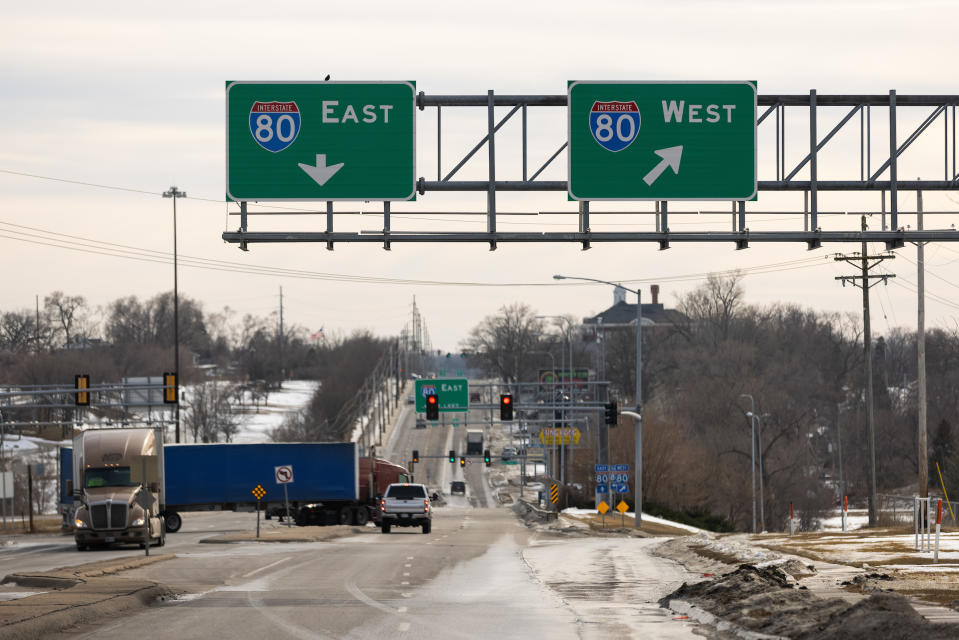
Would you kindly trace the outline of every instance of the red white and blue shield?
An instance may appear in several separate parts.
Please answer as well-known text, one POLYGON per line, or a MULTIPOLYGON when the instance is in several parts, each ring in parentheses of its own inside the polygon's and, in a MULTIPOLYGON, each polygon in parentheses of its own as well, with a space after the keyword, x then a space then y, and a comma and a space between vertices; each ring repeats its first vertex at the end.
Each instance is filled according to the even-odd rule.
POLYGON ((589 126, 593 137, 600 146, 612 152, 618 152, 628 147, 636 138, 640 129, 641 117, 636 101, 625 102, 613 101, 605 102, 595 101, 589 113, 589 126))
POLYGON ((282 151, 290 146, 295 140, 300 130, 301 122, 300 112, 295 102, 283 102, 277 101, 265 102, 255 101, 252 107, 249 120, 251 134, 256 142, 264 149, 274 153, 282 151))

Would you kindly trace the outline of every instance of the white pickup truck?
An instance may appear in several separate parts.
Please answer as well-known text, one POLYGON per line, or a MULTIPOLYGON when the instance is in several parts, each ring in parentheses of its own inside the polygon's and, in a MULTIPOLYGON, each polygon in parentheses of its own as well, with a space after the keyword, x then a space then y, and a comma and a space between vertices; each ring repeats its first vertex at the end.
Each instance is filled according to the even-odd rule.
POLYGON ((422 526, 423 534, 429 534, 431 530, 432 507, 431 500, 426 487, 422 484, 404 483, 395 483, 388 486, 386 492, 380 502, 380 524, 382 533, 389 533, 392 526, 422 526))

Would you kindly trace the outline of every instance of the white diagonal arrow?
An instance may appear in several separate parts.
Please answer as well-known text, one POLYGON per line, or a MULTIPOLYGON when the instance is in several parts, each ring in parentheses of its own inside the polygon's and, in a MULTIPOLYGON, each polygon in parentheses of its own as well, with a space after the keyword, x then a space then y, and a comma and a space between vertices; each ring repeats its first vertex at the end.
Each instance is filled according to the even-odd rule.
POLYGON ((642 179, 650 186, 657 180, 667 167, 671 168, 675 174, 678 174, 683 146, 676 146, 653 151, 654 153, 663 159, 642 179))
POLYGON ((344 163, 327 166, 325 154, 316 154, 316 166, 298 162, 298 166, 317 182, 319 186, 323 186, 328 180, 344 166, 344 163))

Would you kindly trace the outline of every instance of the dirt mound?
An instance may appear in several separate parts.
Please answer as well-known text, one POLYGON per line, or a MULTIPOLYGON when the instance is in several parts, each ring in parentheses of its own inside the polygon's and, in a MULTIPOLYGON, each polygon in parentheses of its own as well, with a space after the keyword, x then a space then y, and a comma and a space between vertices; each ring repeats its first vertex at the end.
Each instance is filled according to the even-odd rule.
POLYGON ((874 640, 879 637, 885 640, 910 640, 918 638, 925 640, 945 640, 959 637, 959 629, 955 625, 930 623, 913 609, 902 595, 891 593, 875 593, 867 599, 831 616, 823 625, 794 637, 798 640, 874 640))
POLYGON ((797 585, 794 578, 777 566, 758 567, 744 563, 734 571, 715 579, 693 584, 685 584, 659 602, 668 608, 670 600, 682 600, 749 631, 802 640, 822 640, 833 639, 860 640, 919 638, 937 640, 959 637, 959 628, 952 625, 939 625, 930 623, 917 613, 902 596, 890 593, 878 593, 854 606, 839 598, 824 599, 797 585))

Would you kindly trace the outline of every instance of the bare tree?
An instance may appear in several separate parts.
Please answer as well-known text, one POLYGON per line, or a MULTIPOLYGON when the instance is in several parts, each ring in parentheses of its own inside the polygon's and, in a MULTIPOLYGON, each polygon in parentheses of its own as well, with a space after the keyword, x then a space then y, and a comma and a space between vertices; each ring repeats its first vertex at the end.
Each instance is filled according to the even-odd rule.
POLYGON ((194 441, 207 443, 223 441, 230 442, 237 433, 241 422, 241 416, 233 411, 232 402, 236 395, 231 384, 219 383, 215 381, 209 381, 192 387, 188 404, 184 418, 184 422, 194 441))
POLYGON ((531 370, 532 364, 539 358, 533 352, 539 350, 539 335, 543 332, 544 324, 530 307, 523 303, 514 303, 502 307, 497 315, 488 316, 471 330, 470 336, 463 342, 464 347, 478 356, 488 370, 507 382, 518 381, 531 370))
POLYGON ((55 328, 56 334, 62 338, 64 345, 69 345, 73 339, 78 325, 83 322, 86 309, 86 299, 82 296, 69 296, 60 291, 55 291, 44 298, 44 312, 50 325, 55 328))

